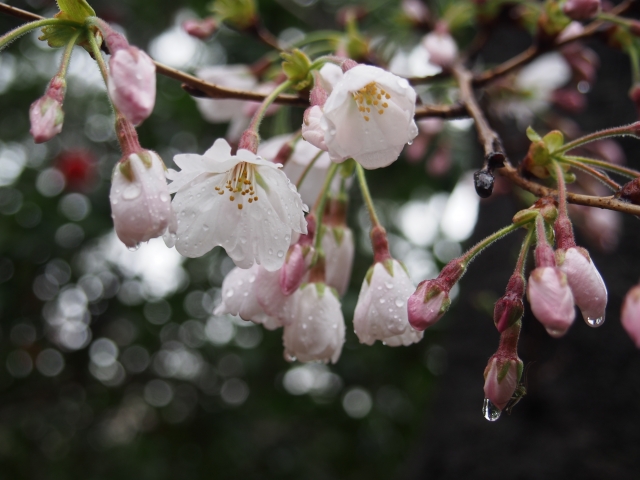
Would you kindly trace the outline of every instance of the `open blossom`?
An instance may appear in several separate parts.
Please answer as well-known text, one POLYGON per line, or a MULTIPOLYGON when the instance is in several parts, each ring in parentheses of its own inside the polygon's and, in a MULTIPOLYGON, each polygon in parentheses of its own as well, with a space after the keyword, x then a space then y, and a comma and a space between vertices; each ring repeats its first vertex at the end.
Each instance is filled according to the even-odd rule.
POLYGON ((353 320, 355 332, 361 342, 370 345, 379 340, 390 346, 408 345, 419 341, 423 337, 423 332, 418 332, 409 325, 407 310, 407 301, 414 290, 414 286, 401 264, 395 260, 388 260, 388 265, 378 261, 372 268, 371 275, 367 275, 363 282, 356 306, 353 320))
POLYGON ((116 232, 121 241, 131 248, 135 247, 140 243, 159 236, 163 234, 169 225, 172 215, 169 191, 165 177, 165 168, 163 162, 155 152, 143 150, 122 159, 116 166, 113 174, 110 198, 113 219, 116 232))
POLYGON ((414 120, 416 93, 406 80, 379 68, 365 65, 357 65, 346 72, 342 78, 334 87, 323 108, 322 127, 325 133, 324 140, 332 160, 339 163, 351 157, 366 168, 371 169, 384 167, 395 161, 406 143, 410 142, 419 134, 414 120))
POLYGON ((336 363, 340 356, 345 336, 345 325, 340 303, 331 289, 323 283, 309 283, 289 297, 284 309, 284 333, 283 338, 286 358, 303 362, 318 361, 336 363))
POLYGON ((568 283, 566 274, 556 267, 547 266, 536 268, 531 272, 527 289, 527 295, 533 314, 543 325, 551 337, 559 337, 564 335, 573 322, 575 316, 574 299, 568 283))
POLYGON ((109 71, 108 89, 109 95, 117 109, 131 122, 135 125, 139 124, 151 114, 155 103, 156 87, 155 65, 150 57, 146 53, 134 46, 129 46, 125 48, 120 48, 113 53, 109 61, 110 73, 109 71))
POLYGON ((214 311, 214 315, 222 315, 226 314, 237 315, 243 319, 249 321, 259 324, 263 324, 266 329, 273 330, 283 325, 277 318, 267 315, 258 302, 255 289, 260 267, 259 265, 254 265, 248 269, 242 269, 237 267, 231 270, 224 279, 222 287, 222 302, 214 311))
POLYGON ((174 161, 182 170, 178 172, 171 169, 166 176, 173 181, 169 186, 169 191, 176 194, 173 200, 173 207, 177 215, 176 249, 186 257, 199 257, 220 244, 236 264, 242 268, 248 268, 256 262, 272 272, 281 267, 290 244, 292 232, 306 233, 305 208, 299 194, 278 165, 264 160, 248 150, 240 149, 235 156, 231 154, 231 146, 223 139, 218 139, 204 155, 182 154, 174 157, 174 161))
POLYGON ((573 247, 566 250, 556 249, 556 256, 558 267, 565 273, 574 298, 575 303, 581 311, 583 318, 588 325, 596 327, 601 325, 604 321, 607 301, 607 290, 603 280, 585 249, 577 247, 573 247))
POLYGON ((640 348, 640 286, 636 285, 630 289, 626 296, 622 307, 621 318, 622 325, 635 344, 637 348, 640 348))
POLYGON ((504 409, 513 395, 518 384, 521 371, 522 362, 518 359, 504 359, 496 356, 492 356, 485 370, 485 381, 484 388, 485 398, 489 399, 494 406, 500 410, 504 409))

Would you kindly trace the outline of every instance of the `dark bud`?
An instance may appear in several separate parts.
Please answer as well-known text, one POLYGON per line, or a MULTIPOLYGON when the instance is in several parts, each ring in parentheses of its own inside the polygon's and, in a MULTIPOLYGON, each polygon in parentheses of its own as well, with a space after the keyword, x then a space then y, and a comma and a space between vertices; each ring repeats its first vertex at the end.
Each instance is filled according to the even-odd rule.
POLYGON ((640 179, 638 178, 633 180, 622 186, 616 196, 621 199, 629 202, 635 204, 640 204, 640 179))
POLYGON ((482 169, 474 173, 474 183, 477 194, 482 198, 487 198, 491 196, 493 190, 494 182, 494 178, 493 174, 490 170, 486 169, 482 169))

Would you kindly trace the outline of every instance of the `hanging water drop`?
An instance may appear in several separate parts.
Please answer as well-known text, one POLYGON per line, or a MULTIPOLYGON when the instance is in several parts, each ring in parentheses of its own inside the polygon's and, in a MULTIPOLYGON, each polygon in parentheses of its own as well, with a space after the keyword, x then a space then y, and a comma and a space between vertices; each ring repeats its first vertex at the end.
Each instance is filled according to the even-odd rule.
POLYGON ((492 422, 496 421, 500 418, 501 414, 501 410, 496 407, 488 398, 485 398, 483 404, 482 412, 485 419, 492 422))
POLYGON ((140 244, 136 244, 136 245, 129 247, 127 247, 129 251, 134 252, 138 250, 140 246, 140 244))
POLYGON ((585 321, 590 327, 595 328, 602 326, 606 317, 603 316, 598 318, 593 318, 587 317, 585 321))

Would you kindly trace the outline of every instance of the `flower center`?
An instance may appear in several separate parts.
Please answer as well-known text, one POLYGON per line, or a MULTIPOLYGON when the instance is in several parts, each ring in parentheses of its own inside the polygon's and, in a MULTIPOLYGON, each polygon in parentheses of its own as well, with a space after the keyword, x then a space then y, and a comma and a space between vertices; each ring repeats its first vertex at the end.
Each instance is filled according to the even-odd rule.
POLYGON ((372 109, 380 115, 384 114, 384 109, 388 108, 388 103, 384 100, 389 100, 392 96, 374 82, 372 82, 367 85, 356 92, 352 94, 358 106, 359 111, 362 113, 365 121, 369 121, 372 109))
POLYGON ((245 199, 250 204, 259 200, 254 185, 255 175, 253 166, 245 162, 240 162, 231 170, 227 174, 224 186, 216 186, 215 189, 220 196, 228 193, 230 202, 237 202, 237 209, 242 210, 245 199))

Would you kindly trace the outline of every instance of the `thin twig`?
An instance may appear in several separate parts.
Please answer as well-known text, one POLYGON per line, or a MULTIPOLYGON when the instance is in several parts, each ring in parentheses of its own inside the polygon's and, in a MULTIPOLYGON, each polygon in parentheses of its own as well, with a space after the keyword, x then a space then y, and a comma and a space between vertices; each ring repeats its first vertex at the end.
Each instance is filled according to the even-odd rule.
POLYGON ((415 111, 415 118, 417 119, 431 117, 436 117, 450 119, 468 117, 467 110, 463 104, 458 103, 450 105, 422 105, 417 107, 415 111))
MULTIPOLYGON (((640 205, 636 205, 624 202, 613 197, 614 196, 604 197, 593 196, 571 193, 567 192, 567 200, 569 203, 612 210, 635 215, 640 215, 640 205)), ((551 196, 558 197, 558 191, 541 185, 526 179, 521 176, 516 168, 513 167, 508 160, 505 160, 504 166, 496 170, 503 176, 519 187, 539 197, 551 196)))

